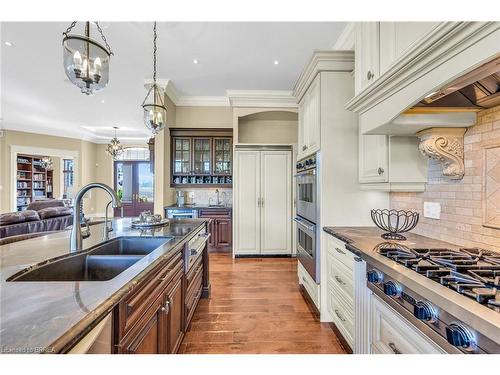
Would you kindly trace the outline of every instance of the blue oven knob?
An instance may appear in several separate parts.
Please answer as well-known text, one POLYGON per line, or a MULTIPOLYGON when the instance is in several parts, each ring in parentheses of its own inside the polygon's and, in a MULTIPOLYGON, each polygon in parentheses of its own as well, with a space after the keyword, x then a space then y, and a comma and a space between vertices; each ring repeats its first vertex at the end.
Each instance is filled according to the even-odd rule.
POLYGON ((438 317, 436 310, 433 305, 427 302, 423 301, 418 301, 414 306, 414 308, 413 315, 420 320, 425 321, 432 323, 436 322, 438 317))
POLYGON ((400 297, 402 292, 402 288, 400 284, 394 281, 388 281, 384 283, 383 288, 385 294, 393 298, 398 298, 400 297))
POLYGON ((372 270, 367 273, 367 280, 372 283, 375 284, 380 284, 383 280, 383 274, 380 272, 376 270, 372 270))
POLYGON ((467 327, 462 324, 458 323, 452 323, 446 327, 446 334, 447 340, 451 345, 468 350, 474 350, 476 345, 474 337, 472 333, 467 327))

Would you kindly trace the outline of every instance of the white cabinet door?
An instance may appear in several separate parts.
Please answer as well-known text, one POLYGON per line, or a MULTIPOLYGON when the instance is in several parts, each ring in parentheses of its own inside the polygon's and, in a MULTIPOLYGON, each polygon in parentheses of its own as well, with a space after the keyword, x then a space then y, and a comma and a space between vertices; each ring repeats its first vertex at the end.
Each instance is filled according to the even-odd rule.
POLYGON ((379 30, 380 36, 380 75, 386 72, 391 65, 411 48, 414 43, 432 29, 439 22, 380 22, 379 30))
POLYGON ((261 219, 259 203, 261 186, 260 155, 260 151, 236 151, 235 156, 235 171, 236 169, 235 183, 237 188, 235 189, 236 195, 235 218, 235 254, 260 254, 260 237, 261 219))
POLYGON ((317 152, 320 148, 321 117, 320 98, 321 100, 320 91, 320 80, 321 76, 319 73, 311 84, 306 94, 308 103, 308 115, 306 124, 307 138, 307 154, 311 154, 317 152))
POLYGON ((355 53, 356 57, 355 62, 355 94, 357 95, 375 81, 379 75, 379 52, 379 22, 360 22, 356 24, 356 38, 355 53))
POLYGON ((359 134, 359 183, 370 183, 387 182, 389 177, 389 165, 388 161, 389 155, 389 148, 388 137, 385 135, 365 135, 359 134))
POLYGON ((291 254, 292 250, 291 239, 291 186, 292 182, 291 169, 291 153, 288 151, 261 151, 261 158, 261 254, 291 254))
POLYGON ((371 300, 371 353, 396 354, 441 354, 446 352, 429 339, 419 330, 373 293, 371 300))
POLYGON ((304 122, 305 115, 305 111, 306 107, 305 98, 301 98, 303 99, 299 102, 298 111, 298 147, 297 160, 301 159, 306 156, 305 151, 307 148, 305 136, 305 120, 304 122))
POLYGON ((319 151, 320 147, 321 126, 320 97, 320 74, 318 74, 307 90, 299 104, 299 146, 298 159, 305 157, 319 151))

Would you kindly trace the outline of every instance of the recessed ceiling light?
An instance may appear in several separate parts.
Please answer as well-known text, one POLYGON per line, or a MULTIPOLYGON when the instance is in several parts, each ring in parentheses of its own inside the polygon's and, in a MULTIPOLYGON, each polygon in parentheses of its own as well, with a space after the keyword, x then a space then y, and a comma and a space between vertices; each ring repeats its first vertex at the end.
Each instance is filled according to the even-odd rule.
POLYGON ((5 41, 5 45, 10 47, 11 46, 13 45, 11 42, 7 41, 5 41))
POLYGON ((279 65, 279 61, 278 60, 274 60, 274 65, 279 65))
POLYGON ((103 100, 102 98, 101 103, 103 103, 104 105, 105 101, 104 98, 103 100))
POLYGON ((193 59, 193 63, 195 64, 199 64, 199 61, 197 59, 193 59))

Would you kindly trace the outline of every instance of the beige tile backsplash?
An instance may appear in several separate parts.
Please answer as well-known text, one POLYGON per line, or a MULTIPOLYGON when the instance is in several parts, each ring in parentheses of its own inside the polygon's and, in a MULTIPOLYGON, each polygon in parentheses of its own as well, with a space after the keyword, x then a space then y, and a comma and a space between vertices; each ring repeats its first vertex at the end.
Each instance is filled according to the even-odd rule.
MULTIPOLYGON (((215 189, 199 188, 198 189, 194 188, 187 188, 185 189, 176 189, 176 191, 180 190, 185 191, 191 191, 195 193, 194 201, 196 205, 208 205, 211 198, 214 205, 216 201, 216 194, 215 189)), ((225 202, 225 204, 230 205, 232 204, 232 189, 223 189, 219 189, 220 195, 220 200, 225 202)))
POLYGON ((441 166, 436 162, 431 160, 426 191, 422 193, 391 193, 391 207, 396 209, 415 210, 421 213, 419 224, 412 232, 464 246, 476 246, 500 252, 500 106, 479 112, 477 124, 467 130, 464 140, 465 177, 461 180, 455 181, 441 175, 441 166), (437 202, 441 204, 441 220, 423 218, 423 205, 424 201, 437 202))

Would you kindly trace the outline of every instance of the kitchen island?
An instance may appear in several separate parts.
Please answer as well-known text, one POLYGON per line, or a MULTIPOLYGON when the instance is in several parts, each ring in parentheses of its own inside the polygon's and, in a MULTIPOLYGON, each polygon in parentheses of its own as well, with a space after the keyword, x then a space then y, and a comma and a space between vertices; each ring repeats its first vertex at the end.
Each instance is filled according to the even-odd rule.
MULTIPOLYGON (((130 219, 114 219, 113 224, 114 229, 110 234, 110 240, 126 237, 163 238, 161 245, 109 280, 97 281, 10 281, 25 270, 57 257, 65 257, 72 255, 69 250, 69 231, 52 234, 38 238, 0 246, 0 271, 1 275, 0 296, 0 353, 56 353, 67 352, 103 319, 111 314, 113 318, 113 331, 111 341, 111 353, 145 352, 173 352, 177 349, 201 294, 208 295, 210 288, 208 278, 208 255, 205 242, 199 248, 201 254, 191 266, 189 256, 195 236, 205 234, 208 221, 203 219, 181 220, 171 220, 169 225, 157 229, 153 232, 130 229, 130 219), (158 332, 155 347, 141 347, 137 340, 146 337, 140 329, 142 324, 148 324, 147 329, 152 325, 144 321, 156 302, 147 300, 157 292, 167 294, 158 310, 166 313, 158 320, 158 332), (169 333, 164 329, 168 323, 176 330, 176 342, 170 342, 172 337, 160 337, 169 333), (168 294, 173 291, 181 303, 174 305, 168 294), (136 341, 127 345, 126 340, 131 338, 136 341)), ((83 252, 102 243, 103 224, 91 226, 91 236, 83 240, 83 252)))
MULTIPOLYGON (((497 260, 500 256, 485 249, 463 249, 456 245, 411 233, 405 233, 407 241, 388 241, 381 238, 382 231, 375 227, 324 227, 323 231, 331 235, 328 249, 344 258, 349 254, 354 260, 354 273, 356 313, 356 337, 358 341, 354 346, 360 348, 357 352, 377 352, 381 346, 376 337, 396 337, 394 332, 389 333, 376 331, 390 326, 381 324, 377 309, 380 304, 366 296, 365 290, 385 300, 388 304, 430 337, 448 352, 455 352, 456 347, 466 353, 475 353, 479 352, 498 353, 500 342, 500 309, 495 305, 500 296, 498 292, 493 304, 479 303, 479 293, 485 293, 485 287, 470 285, 460 280, 453 269, 466 273, 464 267, 470 265, 472 271, 479 268, 486 269, 491 258, 491 268, 496 269, 497 260), (471 345, 467 344, 468 338, 462 340, 463 327, 471 331, 471 345), (370 335, 363 336, 367 325, 372 325, 370 335), (469 257, 467 251, 478 255, 469 257), (363 329, 363 321, 370 321, 363 329), (432 270, 430 274, 425 273, 427 269, 432 270), (457 290, 466 292, 461 294, 457 290)), ((414 347, 404 347, 410 352, 418 352, 430 348, 430 341, 426 341, 426 347, 418 346, 418 339, 414 347)), ((394 341, 387 345, 394 352, 403 350, 395 350, 394 341)), ((408 330, 402 330, 403 337, 409 338, 408 330)), ((401 348, 409 342, 401 340, 401 348)))
POLYGON ((209 241, 209 251, 232 252, 232 217, 233 213, 231 205, 222 205, 218 206, 210 205, 197 204, 195 205, 185 205, 181 207, 177 205, 164 206, 165 217, 194 217, 198 218, 211 219, 209 226, 209 232, 211 235, 209 241))

